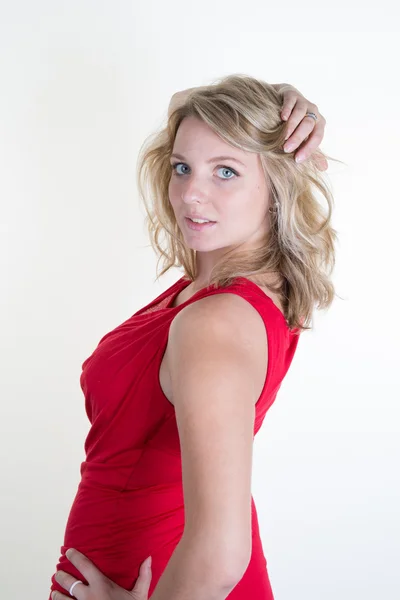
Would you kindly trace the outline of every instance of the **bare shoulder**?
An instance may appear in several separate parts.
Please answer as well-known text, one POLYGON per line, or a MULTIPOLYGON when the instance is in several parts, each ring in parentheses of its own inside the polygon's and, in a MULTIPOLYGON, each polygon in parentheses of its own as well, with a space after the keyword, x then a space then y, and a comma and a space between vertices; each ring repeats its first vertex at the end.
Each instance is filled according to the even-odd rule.
POLYGON ((249 381, 253 383, 254 403, 256 403, 263 388, 268 364, 268 341, 265 326, 262 318, 258 311, 246 300, 237 294, 231 293, 221 293, 205 297, 187 306, 176 316, 171 324, 168 346, 168 370, 174 343, 187 349, 186 360, 196 361, 207 356, 212 357, 215 366, 225 364, 228 360, 232 361, 231 368, 234 368, 234 361, 239 359, 247 370, 249 381))
POLYGON ((248 338, 254 341, 254 335, 264 345, 266 336, 264 323, 260 314, 249 302, 239 295, 234 293, 225 292, 205 297, 185 307, 177 314, 172 323, 172 327, 188 327, 193 328, 193 323, 202 322, 204 327, 206 325, 205 318, 215 332, 215 327, 222 335, 223 331, 230 339, 233 344, 246 341, 248 338), (238 334, 240 337, 237 343, 232 334, 238 334))

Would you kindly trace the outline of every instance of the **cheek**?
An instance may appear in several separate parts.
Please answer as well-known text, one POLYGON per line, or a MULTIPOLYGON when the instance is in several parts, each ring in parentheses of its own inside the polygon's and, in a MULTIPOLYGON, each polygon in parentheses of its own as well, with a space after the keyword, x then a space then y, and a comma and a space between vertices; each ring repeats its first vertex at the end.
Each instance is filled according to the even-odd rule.
POLYGON ((180 197, 183 191, 183 187, 182 182, 176 176, 172 175, 171 176, 168 188, 171 196, 180 197))
POLYGON ((172 179, 171 179, 169 183, 168 189, 168 193, 171 204, 173 204, 175 203, 177 198, 178 198, 177 187, 174 183, 172 179))

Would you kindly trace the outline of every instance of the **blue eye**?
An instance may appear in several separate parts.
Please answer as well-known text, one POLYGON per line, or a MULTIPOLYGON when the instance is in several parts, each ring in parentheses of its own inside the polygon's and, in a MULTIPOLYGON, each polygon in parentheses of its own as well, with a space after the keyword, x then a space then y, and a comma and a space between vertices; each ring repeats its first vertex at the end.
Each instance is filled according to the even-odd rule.
MULTIPOLYGON (((222 180, 228 180, 233 179, 233 178, 238 176, 238 173, 232 169, 228 167, 224 166, 218 166, 218 170, 221 169, 228 171, 234 175, 234 177, 222 177, 222 180)), ((179 176, 187 174, 188 173, 179 173, 177 170, 178 167, 182 165, 186 167, 188 166, 184 163, 175 162, 171 166, 176 175, 179 176)))
MULTIPOLYGON (((224 169, 225 171, 229 171, 235 175, 237 175, 233 170, 227 167, 221 166, 222 167, 218 167, 218 169, 224 169)), ((222 179, 231 179, 234 177, 225 178, 225 177, 222 179)))
MULTIPOLYGON (((177 175, 181 175, 182 174, 177 172, 177 167, 181 165, 184 165, 184 163, 174 163, 171 165, 173 170, 174 170, 177 175)), ((185 166, 187 166, 186 164, 185 166)))

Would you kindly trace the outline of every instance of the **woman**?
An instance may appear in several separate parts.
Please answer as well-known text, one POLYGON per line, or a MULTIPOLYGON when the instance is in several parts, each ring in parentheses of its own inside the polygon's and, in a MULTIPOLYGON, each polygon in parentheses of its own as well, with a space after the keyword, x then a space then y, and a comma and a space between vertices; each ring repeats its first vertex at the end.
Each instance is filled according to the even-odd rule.
POLYGON ((52 599, 68 598, 67 590, 79 600, 136 598, 142 600, 273 599, 250 485, 253 442, 290 366, 301 332, 307 330, 315 303, 326 308, 333 302, 334 290, 327 271, 333 266, 335 232, 330 224, 333 200, 319 172, 327 167, 326 157, 316 149, 323 135, 324 120, 316 106, 305 100, 297 90, 285 84, 271 85, 243 75, 231 75, 211 85, 176 94, 172 100, 167 127, 151 139, 140 156, 138 184, 148 213, 148 227, 154 249, 165 258, 162 274, 174 265, 183 266, 185 275, 154 300, 101 339, 93 354, 83 363, 81 382, 92 427, 85 442, 86 458, 81 467, 82 478, 69 518, 54 581, 52 599), (316 200, 317 189, 330 205, 327 218, 316 200), (307 138, 295 158, 290 143, 296 147, 307 138), (166 236, 167 248, 160 246, 161 232, 166 236), (146 570, 148 556, 152 557, 151 571, 146 570), (147 189, 154 205, 148 208, 147 189))

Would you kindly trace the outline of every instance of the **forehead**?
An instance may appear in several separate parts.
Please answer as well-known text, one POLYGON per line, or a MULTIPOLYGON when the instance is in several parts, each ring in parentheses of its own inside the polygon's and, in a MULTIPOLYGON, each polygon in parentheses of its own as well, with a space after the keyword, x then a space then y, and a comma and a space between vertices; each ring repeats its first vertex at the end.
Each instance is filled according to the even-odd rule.
POLYGON ((177 131, 172 152, 181 154, 188 158, 192 157, 208 159, 212 156, 221 155, 230 156, 238 160, 247 165, 256 163, 258 156, 254 153, 245 151, 230 144, 224 140, 206 123, 196 117, 190 116, 183 119, 177 131))

